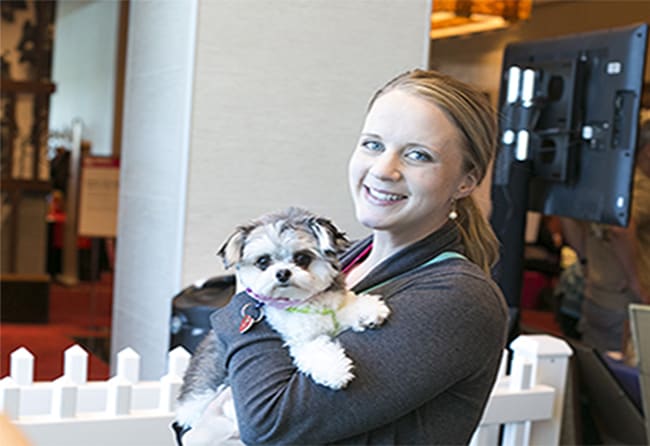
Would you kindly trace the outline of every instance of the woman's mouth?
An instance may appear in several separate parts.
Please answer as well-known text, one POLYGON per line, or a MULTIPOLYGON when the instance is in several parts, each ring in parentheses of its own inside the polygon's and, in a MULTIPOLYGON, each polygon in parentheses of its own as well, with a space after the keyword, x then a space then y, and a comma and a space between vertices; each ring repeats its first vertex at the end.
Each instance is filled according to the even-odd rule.
POLYGON ((406 199, 408 197, 401 194, 391 193, 387 191, 379 191, 381 190, 371 188, 363 184, 363 188, 366 194, 366 197, 373 203, 386 205, 395 203, 406 199))

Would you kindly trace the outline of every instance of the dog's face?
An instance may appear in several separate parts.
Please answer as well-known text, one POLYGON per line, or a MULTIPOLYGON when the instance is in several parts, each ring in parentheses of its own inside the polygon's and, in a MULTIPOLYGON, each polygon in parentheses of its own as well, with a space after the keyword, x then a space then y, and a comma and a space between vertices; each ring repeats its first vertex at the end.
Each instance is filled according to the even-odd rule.
POLYGON ((291 208, 281 213, 266 215, 246 226, 241 226, 227 240, 219 252, 227 268, 236 265, 239 281, 257 295, 289 302, 302 302, 331 286, 339 273, 338 254, 350 244, 342 233, 329 221, 297 208, 291 208))

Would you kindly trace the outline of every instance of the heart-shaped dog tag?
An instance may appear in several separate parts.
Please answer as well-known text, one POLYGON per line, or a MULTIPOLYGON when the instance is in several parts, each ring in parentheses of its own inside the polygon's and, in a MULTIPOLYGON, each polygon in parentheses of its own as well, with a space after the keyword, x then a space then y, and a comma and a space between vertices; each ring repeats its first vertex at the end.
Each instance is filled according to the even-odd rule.
POLYGON ((239 332, 242 334, 246 332, 254 325, 256 321, 255 320, 252 316, 246 314, 242 319, 239 326, 239 332))

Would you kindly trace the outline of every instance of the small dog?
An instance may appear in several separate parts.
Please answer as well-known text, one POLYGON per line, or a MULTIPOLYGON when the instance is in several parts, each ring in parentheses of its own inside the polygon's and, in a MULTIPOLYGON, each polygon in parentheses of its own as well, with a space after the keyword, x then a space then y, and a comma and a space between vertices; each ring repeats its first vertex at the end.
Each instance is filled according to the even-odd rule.
MULTIPOLYGON (((239 290, 244 290, 258 303, 243 305, 240 332, 244 333, 263 318, 281 335, 299 371, 308 375, 317 383, 333 389, 342 389, 353 379, 353 363, 333 337, 349 328, 357 332, 380 325, 389 315, 390 310, 380 297, 375 295, 358 296, 346 289, 336 256, 349 246, 347 238, 330 221, 299 208, 290 208, 282 212, 265 215, 247 225, 239 227, 226 241, 219 252, 227 269, 235 265, 239 290)), ((196 423, 208 405, 227 385, 226 371, 220 368, 218 358, 224 355, 215 339, 215 332, 210 332, 198 347, 189 364, 179 395, 174 428, 179 438, 196 423)))

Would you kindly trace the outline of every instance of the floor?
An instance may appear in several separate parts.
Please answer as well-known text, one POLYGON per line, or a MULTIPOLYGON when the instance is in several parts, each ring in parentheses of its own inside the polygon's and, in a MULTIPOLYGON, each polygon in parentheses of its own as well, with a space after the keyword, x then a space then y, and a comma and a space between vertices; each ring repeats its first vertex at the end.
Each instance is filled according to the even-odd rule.
POLYGON ((39 381, 57 379, 63 372, 63 355, 65 350, 77 343, 89 352, 88 380, 106 380, 109 376, 108 353, 109 353, 113 278, 112 272, 103 272, 98 281, 81 281, 77 285, 69 287, 53 282, 50 287, 49 324, 32 324, 0 323, 0 378, 10 374, 10 354, 20 347, 24 347, 34 355, 34 380, 39 381))
MULTIPOLYGON (((18 324, 4 323, 0 324, 0 378, 9 374, 10 354, 20 347, 26 347, 35 357, 35 368, 34 379, 38 381, 55 379, 62 375, 64 350, 78 343, 89 352, 88 380, 106 380, 110 374, 108 362, 109 355, 112 300, 113 272, 103 272, 98 281, 82 281, 75 286, 69 287, 53 282, 50 288, 49 324, 18 324)), ((523 310, 521 317, 522 332, 561 334, 552 312, 533 310, 523 310)))

